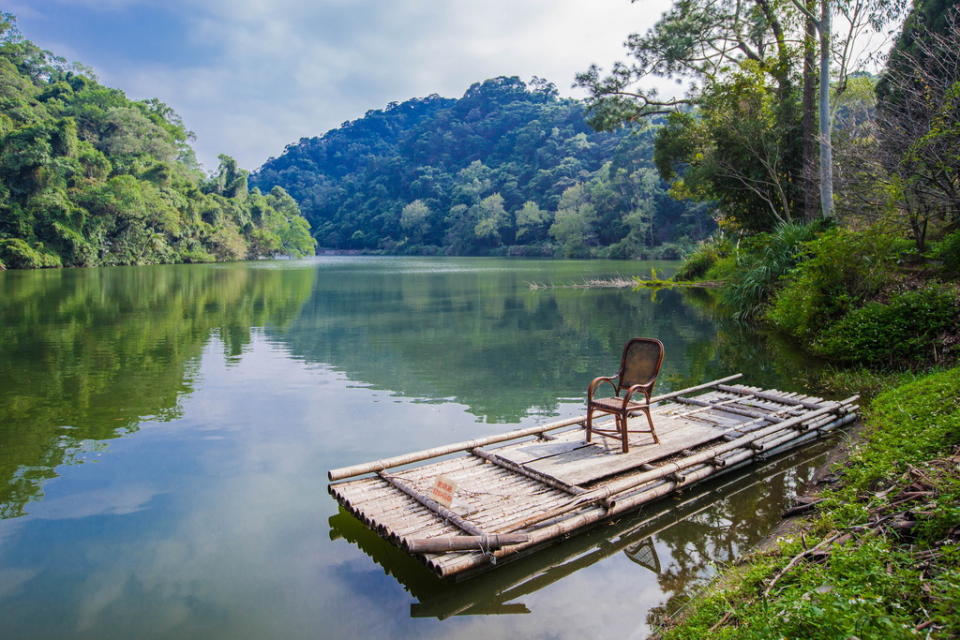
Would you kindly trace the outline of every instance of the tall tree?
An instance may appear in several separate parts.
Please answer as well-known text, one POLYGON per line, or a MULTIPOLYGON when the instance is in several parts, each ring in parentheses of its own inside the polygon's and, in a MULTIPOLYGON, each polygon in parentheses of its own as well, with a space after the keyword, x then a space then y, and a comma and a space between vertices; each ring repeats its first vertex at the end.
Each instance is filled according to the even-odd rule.
MULTIPOLYGON (((813 128, 812 57, 814 44, 819 48, 820 208, 825 217, 832 214, 832 172, 830 92, 842 86, 851 62, 859 52, 855 41, 869 28, 876 29, 898 13, 902 0, 789 0, 783 3, 766 0, 678 0, 646 34, 630 36, 626 44, 633 64, 617 63, 605 77, 595 65, 577 77, 578 84, 591 90, 590 106, 593 125, 606 129, 647 117, 675 112, 686 106, 705 108, 709 102, 729 88, 734 77, 759 73, 778 100, 776 129, 783 135, 776 149, 783 178, 762 187, 761 201, 781 201, 769 223, 779 218, 792 218, 796 210, 804 210, 801 178, 811 164, 810 142, 813 128), (650 76, 686 77, 692 80, 690 91, 683 98, 662 98, 654 91, 637 86, 650 76), (794 96, 798 62, 792 42, 804 43, 804 99, 799 106, 794 96), (833 33, 834 12, 844 17, 844 30, 839 38, 833 33), (831 62, 835 56, 839 61, 839 82, 831 82, 831 62), (785 199, 778 192, 785 183, 790 187, 785 199), (819 37, 815 44, 811 36, 814 30, 819 37)), ((757 148, 758 155, 746 149, 754 166, 745 174, 769 172, 770 148, 757 148)), ((739 189, 748 199, 757 195, 758 180, 748 185, 733 186, 728 196, 734 200, 739 189)), ((725 189, 723 175, 719 175, 713 195, 725 189)))

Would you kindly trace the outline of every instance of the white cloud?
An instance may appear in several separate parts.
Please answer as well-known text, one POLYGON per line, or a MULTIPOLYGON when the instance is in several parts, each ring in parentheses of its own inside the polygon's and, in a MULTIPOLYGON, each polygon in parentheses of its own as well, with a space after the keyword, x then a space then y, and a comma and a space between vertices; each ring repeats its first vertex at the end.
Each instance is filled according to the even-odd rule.
MULTIPOLYGON (((623 42, 629 33, 646 30, 669 5, 669 0, 595 0, 589 3, 576 0, 447 0, 352 0, 299 1, 295 0, 211 0, 201 5, 183 5, 187 29, 181 41, 215 53, 184 68, 159 59, 152 64, 118 60, 97 66, 103 80, 125 89, 132 98, 157 97, 174 107, 197 136, 195 147, 206 168, 215 168, 217 153, 233 154, 245 167, 254 168, 301 137, 319 136, 331 128, 390 102, 436 93, 458 98, 471 83, 499 75, 540 76, 553 81, 564 95, 578 95, 570 88, 574 74, 594 62, 607 66, 623 56, 623 42)), ((114 0, 114 5, 128 8, 132 0, 114 0)))

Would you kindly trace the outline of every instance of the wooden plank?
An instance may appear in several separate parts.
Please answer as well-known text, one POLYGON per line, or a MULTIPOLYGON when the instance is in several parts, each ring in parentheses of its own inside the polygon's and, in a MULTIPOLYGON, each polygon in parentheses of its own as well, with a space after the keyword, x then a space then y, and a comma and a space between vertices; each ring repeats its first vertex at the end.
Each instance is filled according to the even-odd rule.
MULTIPOLYGON (((574 451, 591 445, 585 442, 585 432, 579 429, 558 434, 557 438, 549 443, 532 441, 510 444, 499 448, 486 450, 499 456, 504 459, 517 464, 526 465, 533 461, 552 456, 568 454, 574 451)), ((685 427, 686 423, 679 420, 673 420, 668 411, 659 411, 660 407, 652 409, 653 419, 659 436, 667 434, 674 430, 685 427)), ((603 428, 614 428, 615 422, 611 420, 598 424, 603 428)))
MULTIPOLYGON (((720 437, 722 433, 715 428, 692 423, 659 436, 661 440, 659 445, 653 444, 648 435, 642 434, 630 434, 636 438, 627 454, 621 453, 618 443, 609 444, 605 442, 591 445, 567 455, 554 456, 530 463, 528 467, 569 484, 578 485, 635 468, 639 466, 712 441, 720 437)), ((646 418, 636 418, 644 422, 646 418)))
MULTIPOLYGON (((586 416, 580 416, 530 428, 516 430, 497 435, 460 442, 383 459, 328 471, 328 480, 333 481, 383 470, 488 445, 543 433, 583 422, 586 416)), ((702 384, 651 398, 650 404, 687 394, 697 390, 709 388, 742 377, 739 373, 702 384)))
POLYGON ((578 495, 586 492, 586 490, 580 487, 567 484, 556 479, 505 459, 495 454, 479 449, 472 449, 471 453, 480 457, 495 465, 500 466, 514 472, 533 479, 550 487, 558 489, 573 495, 578 495))
POLYGON ((513 463, 522 465, 549 456, 566 454, 584 446, 584 434, 583 430, 578 430, 572 439, 559 438, 549 443, 522 443, 516 446, 506 447, 495 450, 498 456, 513 463))

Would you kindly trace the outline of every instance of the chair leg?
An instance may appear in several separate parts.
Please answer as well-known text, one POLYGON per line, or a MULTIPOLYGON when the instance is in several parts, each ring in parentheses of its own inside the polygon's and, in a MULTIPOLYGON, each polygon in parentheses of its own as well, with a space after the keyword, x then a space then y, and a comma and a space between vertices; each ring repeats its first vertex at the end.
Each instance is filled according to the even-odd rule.
POLYGON ((586 425, 586 443, 590 443, 592 436, 592 421, 593 411, 592 407, 588 404, 587 412, 586 425))
POLYGON ((646 416, 650 430, 651 434, 653 437, 654 443, 659 444, 659 439, 655 431, 655 429, 650 411, 648 407, 645 407, 643 410, 646 416))
POLYGON ((621 432, 622 448, 623 453, 629 453, 628 432, 627 413, 619 413, 617 416, 617 423, 621 432))

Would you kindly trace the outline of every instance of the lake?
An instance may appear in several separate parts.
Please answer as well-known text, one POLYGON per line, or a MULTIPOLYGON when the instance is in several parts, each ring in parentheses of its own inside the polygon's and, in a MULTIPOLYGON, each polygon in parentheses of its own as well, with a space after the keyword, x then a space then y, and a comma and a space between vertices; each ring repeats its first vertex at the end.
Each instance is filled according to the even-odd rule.
POLYGON ((660 337, 668 354, 656 390, 662 393, 741 371, 747 384, 799 391, 810 384, 816 365, 776 339, 717 320, 711 293, 698 290, 643 290, 539 286, 580 284, 591 278, 671 273, 673 263, 439 258, 328 257, 300 261, 0 272, 0 638, 520 638, 645 637, 649 622, 676 608, 723 563, 733 559, 768 534, 793 493, 807 483, 828 444, 816 445, 690 490, 460 585, 444 583, 341 511, 327 492, 327 469, 582 414, 586 384, 594 377, 615 372, 623 343, 634 334, 660 337))

